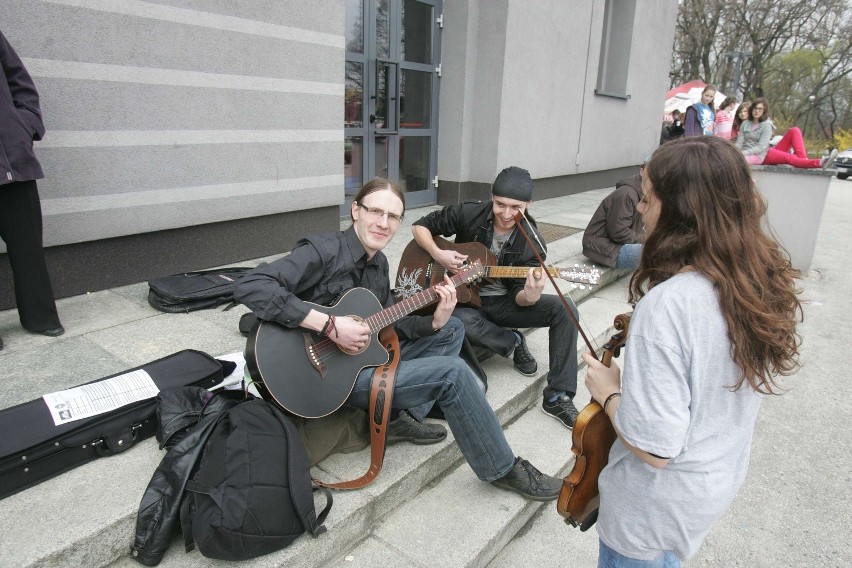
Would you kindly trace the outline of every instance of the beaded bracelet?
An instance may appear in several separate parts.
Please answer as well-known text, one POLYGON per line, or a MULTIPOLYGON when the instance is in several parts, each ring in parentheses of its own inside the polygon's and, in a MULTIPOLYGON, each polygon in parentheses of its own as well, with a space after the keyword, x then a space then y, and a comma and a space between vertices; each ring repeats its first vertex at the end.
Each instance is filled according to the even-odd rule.
POLYGON ((619 392, 612 392, 606 399, 603 406, 603 410, 606 415, 607 408, 612 399, 616 397, 621 397, 623 393, 619 392))

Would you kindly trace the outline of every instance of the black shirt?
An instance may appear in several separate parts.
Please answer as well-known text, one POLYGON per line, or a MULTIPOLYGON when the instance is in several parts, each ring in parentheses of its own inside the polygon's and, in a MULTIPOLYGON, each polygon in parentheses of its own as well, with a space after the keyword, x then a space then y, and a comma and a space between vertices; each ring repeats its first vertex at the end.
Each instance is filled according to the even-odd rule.
MULTIPOLYGON (((395 303, 390 288, 388 260, 380 250, 370 259, 352 227, 344 231, 322 234, 301 239, 289 254, 271 263, 263 263, 254 270, 241 278, 234 294, 235 300, 246 305, 262 320, 273 321, 292 328, 300 325, 312 308, 307 302, 327 306, 334 304, 336 299, 345 292, 355 287, 361 287, 370 290, 385 308, 395 303)), ((395 327, 401 339, 416 339, 433 333, 431 316, 407 316, 396 322, 395 327)))

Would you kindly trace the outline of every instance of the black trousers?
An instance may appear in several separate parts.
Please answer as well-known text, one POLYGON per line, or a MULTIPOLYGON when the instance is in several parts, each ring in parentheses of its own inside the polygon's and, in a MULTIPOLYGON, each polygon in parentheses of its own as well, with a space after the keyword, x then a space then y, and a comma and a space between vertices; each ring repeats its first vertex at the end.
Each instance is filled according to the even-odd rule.
MULTIPOLYGON (((509 357, 514 349, 516 337, 512 331, 504 328, 529 328, 548 327, 550 367, 543 395, 548 398, 565 392, 573 397, 576 393, 578 368, 577 355, 578 332, 558 297, 550 294, 543 294, 538 302, 532 306, 524 307, 518 306, 510 295, 482 297, 482 305, 480 309, 457 307, 453 314, 465 324, 465 336, 473 345, 487 348, 504 357, 509 357)), ((571 303, 572 311, 577 315, 576 307, 571 303)))
POLYGON ((15 296, 21 324, 26 329, 33 332, 38 332, 58 327, 60 324, 42 246, 42 216, 36 180, 0 185, 0 236, 6 244, 14 282, 15 296))

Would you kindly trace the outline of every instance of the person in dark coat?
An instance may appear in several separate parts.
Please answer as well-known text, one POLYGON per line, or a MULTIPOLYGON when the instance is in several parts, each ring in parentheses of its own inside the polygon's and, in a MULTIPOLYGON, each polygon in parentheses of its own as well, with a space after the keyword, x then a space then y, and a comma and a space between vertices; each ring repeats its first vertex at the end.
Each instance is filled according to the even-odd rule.
POLYGON ((443 250, 435 243, 434 236, 455 237, 455 243, 481 243, 494 254, 498 266, 529 267, 525 278, 512 278, 487 281, 479 291, 482 303, 479 309, 466 306, 456 308, 454 315, 464 323, 466 337, 474 346, 486 348, 504 357, 512 357, 515 368, 524 375, 533 376, 538 372, 537 362, 528 349, 523 335, 514 328, 549 327, 549 368, 541 409, 568 428, 572 428, 579 413, 573 401, 577 385, 577 350, 578 331, 557 295, 542 293, 546 279, 532 268, 539 266, 534 251, 516 228, 515 215, 522 212, 524 228, 536 242, 542 259, 546 257, 546 246, 528 209, 532 200, 533 182, 528 170, 513 166, 500 171, 492 186, 491 199, 487 201, 468 201, 433 212, 414 222, 412 229, 415 240, 437 262, 450 271, 458 270, 468 258, 451 250, 443 250))
POLYGON ((0 236, 6 244, 14 281, 16 301, 21 325, 29 331, 50 336, 60 336, 64 331, 59 319, 42 246, 42 216, 36 180, 45 177, 33 149, 33 141, 41 139, 45 132, 39 105, 39 97, 30 75, 4 35, 0 31, 0 66, 3 72, 3 79, 0 83, 0 236))
POLYGON ((643 195, 641 184, 641 173, 645 163, 640 168, 640 173, 617 182, 616 189, 603 200, 592 217, 584 233, 582 241, 584 255, 594 262, 608 267, 622 269, 634 269, 638 267, 644 240, 644 227, 641 216, 637 209, 643 195))

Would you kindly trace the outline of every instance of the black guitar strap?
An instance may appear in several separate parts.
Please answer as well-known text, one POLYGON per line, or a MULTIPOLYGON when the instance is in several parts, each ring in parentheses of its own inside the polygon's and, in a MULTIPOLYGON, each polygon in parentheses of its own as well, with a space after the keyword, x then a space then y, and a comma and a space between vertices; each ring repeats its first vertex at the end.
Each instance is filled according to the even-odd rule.
POLYGON ((368 418, 370 427, 371 449, 371 465, 365 474, 358 478, 350 481, 331 483, 324 482, 314 479, 314 483, 321 487, 345 490, 356 489, 366 486, 376 478, 382 467, 385 450, 385 438, 390 415, 397 369, 401 354, 398 337, 392 325, 380 331, 379 338, 383 346, 389 352, 389 359, 386 364, 376 369, 372 379, 368 418))

